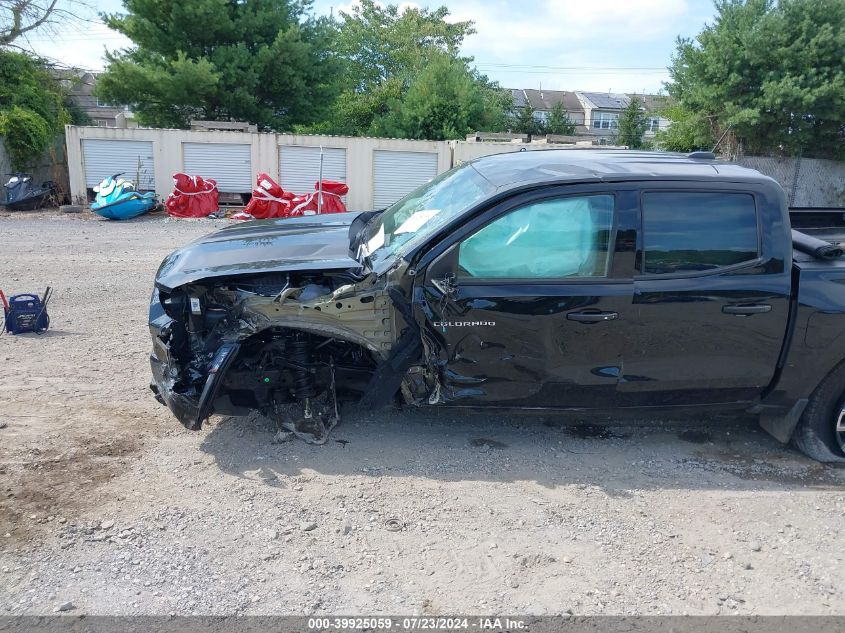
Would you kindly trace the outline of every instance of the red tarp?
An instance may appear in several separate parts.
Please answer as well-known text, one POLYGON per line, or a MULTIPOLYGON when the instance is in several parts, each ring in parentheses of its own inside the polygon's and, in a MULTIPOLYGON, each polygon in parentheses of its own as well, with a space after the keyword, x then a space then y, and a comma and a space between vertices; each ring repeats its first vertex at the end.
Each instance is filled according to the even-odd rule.
POLYGON ((291 201, 295 196, 291 193, 287 192, 266 173, 259 173, 249 202, 243 212, 257 219, 263 219, 285 217, 291 201))
MULTIPOLYGON (((322 214, 346 212, 346 208, 340 197, 348 193, 349 189, 347 183, 323 179, 322 207, 320 210, 322 214)), ((315 192, 293 198, 290 209, 285 217, 291 217, 317 214, 319 206, 318 202, 320 183, 319 181, 315 183, 315 192)))
POLYGON ((205 217, 214 212, 218 211, 218 193, 216 181, 212 179, 204 179, 199 176, 190 176, 183 173, 176 173, 173 177, 175 188, 165 201, 165 206, 169 215, 176 217, 205 217))
MULTIPOLYGON (((315 183, 315 192, 298 196, 286 191, 266 173, 260 173, 257 177, 257 181, 252 193, 252 198, 242 214, 238 214, 232 219, 248 219, 253 218, 260 219, 294 217, 317 214, 318 208, 318 193, 320 182, 315 183)), ((340 197, 348 193, 349 189, 345 183, 323 179, 323 191, 322 214, 346 212, 346 208, 340 197)))

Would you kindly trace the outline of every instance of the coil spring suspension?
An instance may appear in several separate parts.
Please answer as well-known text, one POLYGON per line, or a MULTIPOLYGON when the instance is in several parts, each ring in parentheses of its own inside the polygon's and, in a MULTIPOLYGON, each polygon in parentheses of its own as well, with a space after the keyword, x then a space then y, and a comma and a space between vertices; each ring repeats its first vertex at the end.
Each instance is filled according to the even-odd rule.
MULTIPOLYGON (((293 370, 293 393, 297 398, 302 399, 314 397, 317 393, 315 375, 306 369, 300 369, 298 368, 293 370)), ((311 368, 312 364, 312 359, 310 341, 307 335, 303 334, 296 334, 294 338, 290 341, 290 360, 294 362, 301 367, 311 368)))

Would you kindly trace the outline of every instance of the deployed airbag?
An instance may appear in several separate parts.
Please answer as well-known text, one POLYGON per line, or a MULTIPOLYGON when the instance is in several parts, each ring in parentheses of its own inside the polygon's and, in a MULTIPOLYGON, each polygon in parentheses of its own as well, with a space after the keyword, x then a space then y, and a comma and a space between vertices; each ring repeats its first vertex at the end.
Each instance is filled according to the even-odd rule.
POLYGON ((607 243, 612 222, 612 196, 601 195, 561 198, 541 201, 512 211, 495 220, 461 243, 459 259, 460 268, 471 277, 486 278, 557 278, 575 276, 601 276, 607 273, 607 243))

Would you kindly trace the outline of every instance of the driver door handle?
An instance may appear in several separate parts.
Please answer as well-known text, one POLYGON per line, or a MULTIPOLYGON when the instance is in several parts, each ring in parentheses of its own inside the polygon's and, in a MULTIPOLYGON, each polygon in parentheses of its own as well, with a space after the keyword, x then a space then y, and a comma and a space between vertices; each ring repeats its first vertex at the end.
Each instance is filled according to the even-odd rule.
POLYGON ((591 323, 614 320, 619 316, 617 312, 604 311, 584 312, 571 312, 567 314, 567 319, 573 321, 587 323, 591 323))
POLYGON ((772 306, 768 304, 733 305, 729 304, 722 307, 722 312, 726 314, 737 315, 750 315, 771 312, 772 306))

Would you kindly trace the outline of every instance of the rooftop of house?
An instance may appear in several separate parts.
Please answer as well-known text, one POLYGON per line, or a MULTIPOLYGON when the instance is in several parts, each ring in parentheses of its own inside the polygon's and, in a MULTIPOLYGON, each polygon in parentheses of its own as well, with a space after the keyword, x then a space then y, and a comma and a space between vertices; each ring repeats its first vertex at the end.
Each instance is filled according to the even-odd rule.
POLYGON ((604 110, 621 110, 628 106, 635 95, 640 100, 647 111, 655 111, 665 106, 668 97, 661 95, 613 93, 605 92, 565 91, 525 89, 511 89, 515 107, 524 107, 527 103, 533 110, 548 111, 557 103, 562 103, 565 109, 569 111, 577 111, 586 108, 604 110))
POLYGON ((544 90, 524 89, 524 93, 530 106, 535 110, 551 110, 556 104, 560 103, 566 111, 577 111, 582 109, 581 104, 576 94, 570 91, 558 91, 544 90))
POLYGON ((527 103, 524 91, 521 89, 511 89, 511 93, 513 98, 513 102, 515 107, 524 107, 527 103))
POLYGON ((622 94, 595 92, 579 92, 580 95, 588 101, 587 105, 592 105, 593 108, 602 109, 623 109, 630 104, 630 97, 626 94, 622 94))

